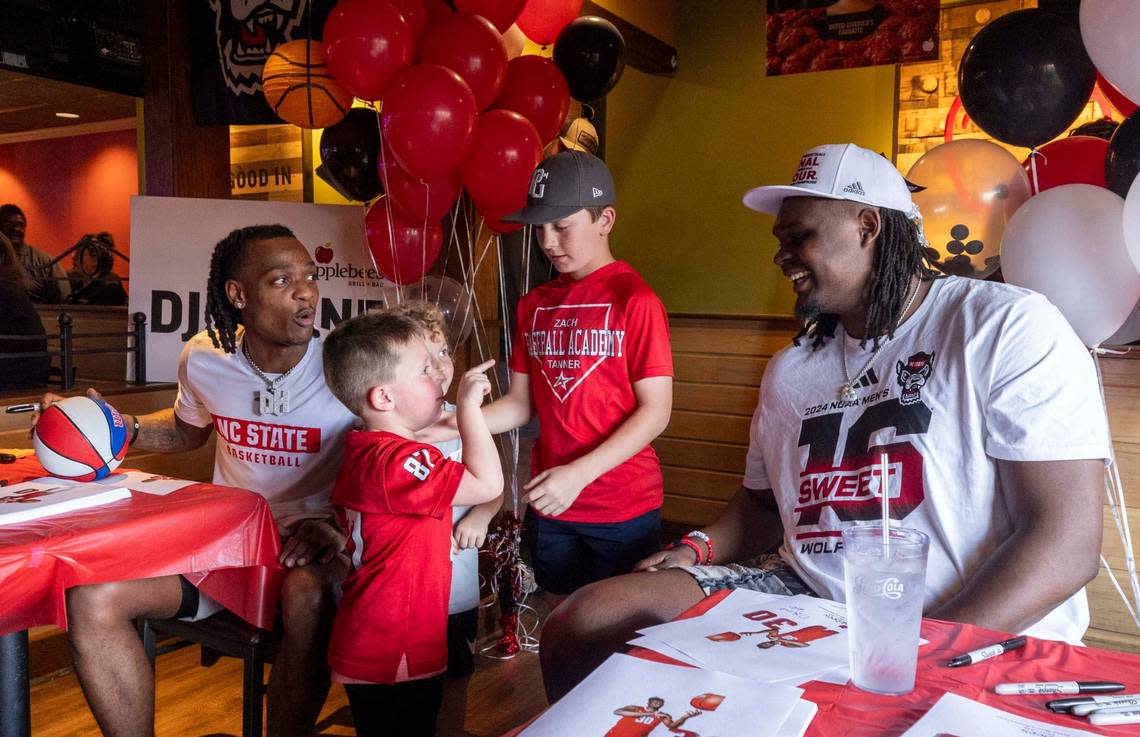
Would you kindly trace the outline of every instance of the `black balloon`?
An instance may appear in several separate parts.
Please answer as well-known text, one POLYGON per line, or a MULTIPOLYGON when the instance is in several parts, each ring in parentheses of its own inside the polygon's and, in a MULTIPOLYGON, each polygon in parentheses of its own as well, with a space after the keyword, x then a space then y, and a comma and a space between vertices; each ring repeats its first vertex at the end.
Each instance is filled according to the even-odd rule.
POLYGON ((1079 30, 1059 15, 1030 8, 1002 16, 982 28, 966 48, 958 71, 959 91, 963 105, 972 120, 984 131, 998 140, 1018 146, 1033 147, 1047 142, 1066 130, 1081 112, 1089 99, 1096 80, 1096 71, 1084 48, 1079 30))
POLYGON ((348 199, 365 202, 372 200, 382 192, 378 169, 380 142, 378 115, 374 110, 363 108, 352 108, 341 121, 323 130, 319 146, 322 163, 315 172, 319 177, 348 199))
POLYGON ((1064 18, 1075 26, 1079 21, 1079 0, 1039 0, 1037 5, 1038 9, 1056 14, 1064 18))
POLYGON ((1117 129, 1111 138, 1105 160, 1106 183, 1108 188, 1122 197, 1127 197, 1130 188, 1140 172, 1140 109, 1128 117, 1117 129))
POLYGON ((584 16, 574 20, 561 31, 554 44, 553 61, 566 78, 571 97, 582 102, 589 102, 601 98, 617 84, 624 70, 625 42, 617 28, 607 20, 594 16, 584 16))

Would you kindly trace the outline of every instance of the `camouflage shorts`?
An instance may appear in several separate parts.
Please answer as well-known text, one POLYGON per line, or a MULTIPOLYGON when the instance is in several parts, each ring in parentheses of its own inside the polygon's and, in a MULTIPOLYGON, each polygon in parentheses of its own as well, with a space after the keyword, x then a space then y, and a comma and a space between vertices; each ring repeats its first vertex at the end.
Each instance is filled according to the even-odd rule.
POLYGON ((811 596, 817 596, 798 575, 777 554, 766 554, 748 561, 747 565, 735 564, 704 566, 683 566, 679 568, 692 575, 706 596, 721 590, 743 589, 777 595, 792 595, 803 594, 811 596))

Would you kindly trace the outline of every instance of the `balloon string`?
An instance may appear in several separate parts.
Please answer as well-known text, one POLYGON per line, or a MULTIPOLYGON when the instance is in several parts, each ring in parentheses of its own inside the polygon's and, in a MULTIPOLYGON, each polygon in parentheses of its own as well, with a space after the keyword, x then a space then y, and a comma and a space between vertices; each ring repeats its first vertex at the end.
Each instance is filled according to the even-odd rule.
MULTIPOLYGON (((399 257, 395 244, 395 236, 390 197, 387 193, 388 191, 386 149, 381 127, 380 148, 381 170, 384 174, 385 195, 382 200, 386 216, 386 226, 389 237, 388 245, 392 258, 393 268, 396 278, 402 275, 399 263, 399 257)), ((397 286, 401 286, 397 279, 393 279, 397 286)), ((401 291, 397 289, 397 295, 401 291)), ((378 117, 378 128, 380 126, 378 117)))
MULTIPOLYGON (((1101 555, 1101 562, 1135 624, 1140 628, 1140 589, 1130 527, 1127 516, 1127 501, 1117 462, 1114 445, 1110 437, 1109 449, 1110 453, 1104 468, 1104 481, 1106 497, 1122 544, 1125 568, 1132 595, 1131 600, 1119 583, 1105 556, 1101 555)), ((1104 391, 1103 376, 1098 356, 1104 351, 1098 345, 1091 347, 1091 351, 1098 378, 1098 386, 1102 400, 1102 405, 1107 415, 1107 403, 1104 391)))
POLYGON ((1047 156, 1034 147, 1030 150, 1029 157, 1032 185, 1032 194, 1036 195, 1040 192, 1036 159, 1040 156, 1042 160, 1047 166, 1047 156))

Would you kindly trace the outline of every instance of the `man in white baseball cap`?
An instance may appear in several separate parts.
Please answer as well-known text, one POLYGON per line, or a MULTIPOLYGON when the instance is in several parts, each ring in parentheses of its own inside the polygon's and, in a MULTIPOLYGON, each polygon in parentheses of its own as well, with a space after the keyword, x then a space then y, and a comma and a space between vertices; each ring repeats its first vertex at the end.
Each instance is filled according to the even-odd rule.
POLYGON ((773 259, 792 285, 803 330, 767 364, 753 422, 742 487, 717 520, 638 564, 638 572, 583 587, 553 613, 544 627, 541 657, 548 697, 557 699, 640 628, 670 620, 711 592, 739 587, 775 594, 806 593, 843 599, 841 531, 852 524, 879 519, 884 492, 895 524, 921 530, 931 538, 923 610, 927 616, 1077 643, 1089 623, 1083 586, 1096 575, 1100 545, 1103 460, 1109 456, 1107 424, 1090 357, 1060 313, 1040 295, 1015 287, 954 277, 936 278, 924 262, 920 220, 904 179, 885 157, 852 144, 817 146, 803 155, 789 185, 758 186, 743 197, 748 208, 776 215, 773 231, 780 245, 773 259), (884 453, 890 470, 885 485, 877 469, 884 453))

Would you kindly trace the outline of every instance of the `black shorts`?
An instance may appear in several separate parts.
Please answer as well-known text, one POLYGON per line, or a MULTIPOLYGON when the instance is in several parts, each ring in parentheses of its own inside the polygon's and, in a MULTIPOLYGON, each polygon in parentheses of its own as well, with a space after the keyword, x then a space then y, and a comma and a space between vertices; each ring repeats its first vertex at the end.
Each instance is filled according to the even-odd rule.
POLYGON ((448 667, 446 673, 447 677, 458 678, 466 677, 473 674, 475 669, 474 656, 474 648, 477 636, 478 616, 478 610, 474 608, 469 610, 449 615, 447 626, 448 667))
POLYGON ((200 597, 198 589, 193 585, 189 581, 186 577, 179 575, 179 580, 181 587, 181 602, 178 610, 173 619, 180 619, 193 616, 197 613, 199 607, 200 597))
POLYGON ((566 595, 592 582, 630 572, 636 563, 660 549, 661 511, 657 509, 620 523, 600 523, 566 522, 528 512, 524 525, 523 537, 528 547, 537 583, 542 588, 554 594, 566 595))

